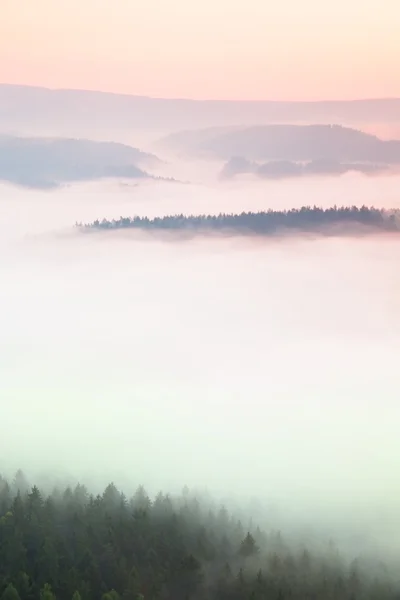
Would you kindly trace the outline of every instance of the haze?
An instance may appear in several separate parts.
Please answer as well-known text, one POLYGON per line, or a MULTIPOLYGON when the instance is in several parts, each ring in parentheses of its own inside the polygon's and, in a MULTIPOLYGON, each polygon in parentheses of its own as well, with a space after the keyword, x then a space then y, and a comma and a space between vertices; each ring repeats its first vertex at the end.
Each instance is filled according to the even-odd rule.
POLYGON ((348 176, 325 183, 320 178, 303 183, 238 184, 231 188, 220 185, 180 185, 161 182, 123 185, 112 183, 78 185, 51 192, 25 191, 5 185, 1 187, 0 237, 1 319, 0 366, 0 395, 3 401, 0 453, 6 471, 21 466, 32 471, 65 472, 99 482, 144 483, 150 490, 179 488, 183 485, 206 487, 220 494, 275 500, 292 510, 322 515, 326 526, 327 519, 368 519, 368 530, 386 531, 382 511, 393 529, 399 488, 395 475, 400 456, 396 443, 399 414, 397 364, 400 328, 400 276, 398 270, 400 240, 394 237, 290 239, 261 242, 231 238, 164 241, 128 233, 84 235, 72 228, 75 221, 132 214, 154 215, 252 209, 282 206, 309 204, 360 203, 393 206, 398 196, 398 177, 388 177, 370 182, 361 176, 348 176))
MULTIPOLYGON (((93 537, 83 516, 79 526, 87 541, 79 563, 72 538, 70 563, 63 562, 62 535, 54 518, 50 537, 59 555, 42 535, 52 500, 45 504, 36 488, 13 505, 12 494, 29 488, 21 472, 10 486, 0 477, 0 530, 8 536, 0 549, 0 600, 36 597, 80 600, 157 597, 143 582, 158 580, 160 598, 231 598, 214 590, 217 575, 232 580, 237 599, 250 598, 250 587, 241 586, 249 574, 259 596, 263 576, 256 574, 257 541, 250 533, 259 525, 305 542, 333 538, 350 558, 367 554, 388 564, 386 596, 372 586, 370 598, 391 598, 398 588, 400 447, 397 442, 400 419, 398 363, 400 350, 400 213, 366 209, 400 209, 400 4, 394 0, 342 0, 326 3, 315 0, 166 2, 2 0, 0 26, 0 472, 11 480, 20 467, 33 482, 81 481, 95 494, 112 481, 128 495, 142 483, 150 494, 181 492, 182 520, 175 530, 172 504, 166 545, 158 529, 158 551, 146 546, 153 535, 151 527, 131 552, 148 512, 149 501, 139 488, 135 503, 127 504, 113 487, 93 504, 79 487, 79 510, 94 522, 93 537), (187 514, 197 515, 196 500, 186 514, 191 491, 243 515, 244 530, 235 520, 231 548, 207 545, 198 530, 179 547, 187 514), (118 523, 122 552, 112 547, 107 511, 119 502, 118 523), (58 563, 63 576, 38 571, 58 563), (46 559, 37 561, 32 548, 44 547, 46 559), (264 214, 309 206, 307 210, 288 214, 264 214), (123 527, 140 511, 127 538, 123 527), (30 531, 34 503, 40 517, 30 531), (142 555, 145 577, 135 571, 142 555), (167 548, 180 550, 170 562, 167 548), (157 553, 162 560, 155 571, 152 562, 157 553), (197 593, 184 591, 191 580, 197 593), (112 576, 103 579, 104 563, 112 576), (203 570, 210 580, 199 584, 203 570), (168 578, 178 586, 165 589, 168 578)), ((326 595, 324 566, 337 568, 331 545, 316 579, 294 584, 292 564, 285 562, 286 590, 326 595)), ((345 564, 346 587, 334 581, 332 597, 357 588, 357 566, 345 564)), ((275 554, 266 570, 275 573, 271 597, 285 598, 275 554)), ((59 506, 65 528, 74 521, 67 492, 59 506)), ((295 546, 303 563, 298 575, 309 573, 307 553, 295 546)), ((168 513, 169 497, 159 497, 159 517, 168 513)), ((209 514, 207 539, 214 539, 213 516, 209 514)), ((265 557, 276 551, 266 543, 265 557)))

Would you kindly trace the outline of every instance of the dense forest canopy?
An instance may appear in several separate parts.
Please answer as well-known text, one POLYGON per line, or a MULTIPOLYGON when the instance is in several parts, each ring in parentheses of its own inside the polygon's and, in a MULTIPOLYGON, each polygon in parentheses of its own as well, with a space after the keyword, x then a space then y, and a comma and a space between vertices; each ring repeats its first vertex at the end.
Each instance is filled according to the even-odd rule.
POLYGON ((24 474, 18 470, 12 482, 0 476, 0 599, 5 600, 72 600, 134 600, 243 599, 384 600, 400 599, 400 577, 397 570, 393 576, 383 563, 372 564, 363 559, 345 560, 331 540, 316 553, 305 546, 289 544, 270 523, 271 531, 263 531, 250 520, 240 520, 223 506, 215 506, 206 499, 197 497, 185 486, 179 497, 161 493, 151 499, 141 485, 130 499, 111 482, 102 494, 94 495, 83 485, 55 489, 50 493, 42 492, 38 486, 29 484, 24 474))
POLYGON ((349 227, 366 228, 374 230, 397 232, 400 228, 399 211, 395 210, 390 211, 366 206, 333 207, 325 209, 317 207, 304 206, 298 209, 276 211, 270 210, 262 212, 243 212, 239 214, 201 215, 196 216, 174 215, 150 219, 146 217, 121 217, 116 220, 97 220, 92 223, 76 225, 85 229, 98 229, 103 230, 125 228, 133 228, 145 230, 206 232, 208 231, 225 232, 233 231, 243 234, 269 235, 286 230, 294 230, 306 232, 319 231, 328 232, 334 228, 335 233, 348 231, 349 227))

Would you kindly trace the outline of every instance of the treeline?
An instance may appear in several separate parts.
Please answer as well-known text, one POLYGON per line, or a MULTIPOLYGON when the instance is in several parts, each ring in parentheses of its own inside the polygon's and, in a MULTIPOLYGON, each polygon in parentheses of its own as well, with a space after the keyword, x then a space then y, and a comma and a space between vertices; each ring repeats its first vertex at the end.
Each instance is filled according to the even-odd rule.
POLYGON ((151 218, 137 216, 131 217, 121 217, 116 220, 97 220, 88 224, 76 224, 80 228, 107 230, 111 229, 132 228, 144 230, 210 232, 233 231, 245 234, 269 235, 289 229, 306 232, 330 230, 334 227, 336 232, 346 231, 349 226, 357 227, 362 226, 383 231, 399 231, 399 218, 400 212, 396 210, 389 211, 366 206, 338 207, 325 208, 304 206, 298 209, 294 209, 278 211, 270 210, 262 212, 243 212, 239 214, 197 215, 185 216, 183 214, 151 218))
POLYGON ((398 582, 390 577, 383 565, 375 569, 359 560, 347 564, 331 542, 323 551, 314 554, 305 548, 289 546, 278 531, 264 532, 250 521, 246 525, 221 506, 214 508, 204 499, 199 499, 186 488, 178 498, 161 492, 151 500, 142 486, 129 499, 111 483, 100 496, 91 494, 83 484, 56 490, 46 494, 37 487, 30 485, 20 470, 12 482, 0 477, 0 600, 191 600, 218 600, 398 600, 400 596, 398 582))

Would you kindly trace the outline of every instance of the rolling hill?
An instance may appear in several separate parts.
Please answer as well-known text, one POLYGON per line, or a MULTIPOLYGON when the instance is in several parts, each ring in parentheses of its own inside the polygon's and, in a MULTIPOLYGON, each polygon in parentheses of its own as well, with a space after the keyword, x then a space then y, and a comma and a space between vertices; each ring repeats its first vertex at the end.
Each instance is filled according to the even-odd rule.
POLYGON ((141 178, 150 176, 142 168, 155 166, 160 161, 153 155, 142 152, 136 148, 117 143, 105 142, 94 142, 89 140, 69 139, 28 138, 9 136, 0 136, 0 180, 31 187, 53 187, 65 182, 81 180, 90 180, 110 177, 141 178))
POLYGON ((250 160, 270 160, 309 161, 326 160, 350 163, 359 162, 386 164, 400 164, 400 140, 384 141, 373 135, 354 129, 337 125, 286 125, 261 125, 252 127, 230 128, 214 128, 197 131, 185 131, 171 134, 160 141, 161 145, 180 155, 202 158, 228 160, 235 156, 250 160))

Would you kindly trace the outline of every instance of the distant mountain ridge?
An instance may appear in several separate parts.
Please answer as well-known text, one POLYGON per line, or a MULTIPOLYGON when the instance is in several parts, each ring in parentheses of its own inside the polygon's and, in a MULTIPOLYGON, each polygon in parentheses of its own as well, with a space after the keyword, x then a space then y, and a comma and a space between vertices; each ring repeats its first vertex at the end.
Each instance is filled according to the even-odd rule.
POLYGON ((400 140, 385 141, 373 135, 354 129, 337 125, 312 125, 274 124, 235 128, 213 128, 197 131, 184 131, 169 135, 161 140, 160 144, 178 154, 204 158, 228 160, 235 156, 242 157, 247 160, 271 160, 304 161, 329 160, 349 163, 358 162, 385 164, 400 164, 400 140))
POLYGON ((107 127, 114 130, 149 130, 170 132, 195 126, 199 128, 216 126, 251 125, 285 122, 400 123, 400 99, 372 99, 348 101, 317 101, 313 102, 295 101, 201 101, 181 99, 167 99, 79 90, 54 90, 42 87, 0 84, 0 130, 12 132, 35 127, 38 133, 50 129, 58 132, 60 126, 93 129, 107 127))

